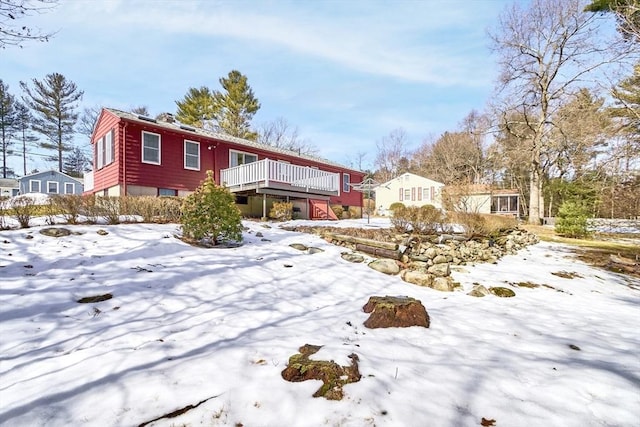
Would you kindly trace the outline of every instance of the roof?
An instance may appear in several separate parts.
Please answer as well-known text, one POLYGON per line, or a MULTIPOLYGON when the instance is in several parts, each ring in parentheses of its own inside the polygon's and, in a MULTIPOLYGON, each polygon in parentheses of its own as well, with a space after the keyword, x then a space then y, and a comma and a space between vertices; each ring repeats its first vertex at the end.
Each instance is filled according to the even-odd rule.
POLYGON ((280 154, 317 162, 360 173, 364 173, 363 172, 320 157, 303 154, 293 151, 263 144, 221 133, 212 132, 204 129, 185 125, 178 122, 171 123, 150 118, 112 108, 104 107, 105 110, 123 119, 130 121, 167 129, 187 134, 195 134, 221 141, 280 154))
POLYGON ((18 188, 19 186, 18 181, 17 179, 9 178, 0 178, 0 187, 11 188, 18 188))
POLYGON ((47 171, 43 171, 37 172, 22 176, 19 180, 22 180, 26 178, 35 177, 35 176, 50 173, 61 175, 77 182, 81 184, 82 184, 82 181, 77 178, 68 175, 62 172, 60 172, 56 170, 45 170, 47 171))
POLYGON ((452 186, 447 186, 448 190, 452 192, 457 194, 480 195, 519 195, 519 191, 515 189, 495 188, 488 184, 472 184, 468 185, 452 186))
POLYGON ((393 178, 392 179, 380 184, 376 187, 386 187, 391 183, 394 181, 399 179, 405 176, 412 176, 421 179, 425 179, 434 182, 439 185, 444 186, 445 184, 439 182, 429 178, 423 176, 408 172, 406 172, 393 178))

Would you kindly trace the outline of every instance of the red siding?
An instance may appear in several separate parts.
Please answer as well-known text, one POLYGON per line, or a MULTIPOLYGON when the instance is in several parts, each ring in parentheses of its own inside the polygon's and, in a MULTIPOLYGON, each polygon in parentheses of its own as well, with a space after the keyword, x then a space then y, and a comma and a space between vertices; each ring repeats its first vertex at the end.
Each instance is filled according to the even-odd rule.
MULTIPOLYGON (((188 132, 170 129, 150 123, 144 123, 123 119, 103 109, 92 140, 93 144, 115 127, 115 145, 114 162, 94 172, 94 193, 119 184, 133 185, 181 190, 194 190, 204 179, 207 170, 215 170, 215 180, 219 183, 220 171, 229 167, 229 151, 234 150, 258 155, 258 161, 266 158, 285 161, 299 165, 314 167, 340 175, 340 195, 331 197, 331 203, 353 206, 362 206, 362 193, 354 190, 342 193, 343 173, 349 173, 351 184, 362 182, 365 174, 320 162, 235 144, 206 137, 188 132), (142 163, 142 149, 141 144, 143 131, 160 134, 160 165, 142 163), (200 171, 195 171, 184 168, 184 140, 200 142, 200 171), (126 142, 126 159, 123 155, 123 135, 126 142)), ((94 165, 97 163, 94 157, 94 165)))

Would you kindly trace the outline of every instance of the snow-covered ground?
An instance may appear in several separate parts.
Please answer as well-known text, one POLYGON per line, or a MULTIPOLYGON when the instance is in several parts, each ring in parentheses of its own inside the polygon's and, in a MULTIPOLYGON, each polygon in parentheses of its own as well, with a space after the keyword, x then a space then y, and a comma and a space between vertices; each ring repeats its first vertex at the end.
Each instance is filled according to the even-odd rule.
MULTIPOLYGON (((263 227, 260 222, 246 222, 245 244, 239 248, 209 249, 191 247, 174 237, 178 226, 145 224, 68 226, 76 235, 57 238, 41 235, 38 227, 0 232, 0 426, 135 426, 187 406, 205 402, 177 417, 151 423, 157 426, 478 426, 484 418, 500 426, 640 426, 640 281, 589 267, 574 258, 565 246, 543 242, 492 264, 478 265, 453 273, 466 292, 443 293, 413 285, 339 258, 344 248, 333 246, 316 236, 263 227), (305 343, 325 346, 312 357, 348 364, 351 352, 359 356, 362 380, 345 386, 345 398, 340 402, 311 397, 320 382, 287 383, 280 375, 290 357, 305 343), (422 300, 431 318, 431 328, 366 329, 362 307, 371 295, 406 295, 422 300), (474 284, 511 287, 518 294, 512 298, 466 296, 474 284), (93 304, 78 304, 78 298, 113 293, 113 299, 93 304), (289 247, 292 242, 322 248, 324 252, 308 254, 289 247), (511 286, 519 281, 541 285, 535 288, 511 286), (574 273, 579 276, 569 280, 551 273, 574 273)), ((366 220, 331 222, 333 226, 366 226, 366 220)), ((387 220, 375 219, 369 227, 384 227, 387 220)))

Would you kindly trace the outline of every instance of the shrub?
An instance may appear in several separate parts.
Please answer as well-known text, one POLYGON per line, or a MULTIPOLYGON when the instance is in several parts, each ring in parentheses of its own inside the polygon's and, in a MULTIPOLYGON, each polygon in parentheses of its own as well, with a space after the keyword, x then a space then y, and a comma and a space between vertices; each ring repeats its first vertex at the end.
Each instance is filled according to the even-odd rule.
POLYGON ((83 197, 79 195, 73 195, 57 195, 50 198, 50 202, 54 211, 61 214, 67 223, 72 224, 76 224, 79 222, 79 218, 83 210, 83 203, 84 205, 83 197))
POLYGON ((411 231, 417 234, 434 234, 443 230, 444 214, 437 208, 431 205, 425 205, 421 207, 412 206, 406 207, 404 205, 394 208, 391 222, 396 230, 402 232, 411 231))
POLYGON ((119 197, 109 196, 102 196, 97 198, 96 197, 95 205, 98 216, 104 217, 109 224, 120 224, 120 211, 121 201, 119 197))
POLYGON ((34 214, 35 207, 33 199, 29 197, 17 196, 11 200, 10 205, 12 215, 18 222, 21 228, 28 228, 29 226, 30 220, 34 214))
POLYGON ((279 221, 287 221, 292 219, 293 207, 293 203, 289 202, 274 202, 272 207, 269 213, 269 218, 279 221))
POLYGON ((588 210, 584 205, 585 204, 575 201, 564 201, 559 209, 556 221, 555 230, 559 235, 572 238, 579 238, 588 236, 590 233, 587 228, 588 210))
POLYGON ((340 205, 334 205, 330 207, 338 219, 342 218, 342 215, 344 211, 343 207, 340 205))
MULTIPOLYGON (((349 218, 357 218, 361 217, 361 213, 359 209, 353 206, 350 206, 348 210, 349 216, 349 218)), ((365 209, 366 211, 366 208, 365 209)))
POLYGON ((242 236, 241 212, 235 204, 235 197, 225 188, 215 184, 212 171, 207 171, 207 177, 195 192, 186 197, 182 205, 182 216, 181 220, 183 233, 186 238, 198 241, 207 240, 215 245, 221 242, 230 240, 241 241, 242 236))
POLYGON ((464 229, 465 236, 470 237, 479 235, 483 236, 488 235, 487 225, 484 216, 478 213, 472 212, 450 212, 448 218, 449 222, 460 224, 464 229))
POLYGON ((405 207, 405 205, 401 202, 394 202, 389 206, 389 210, 393 213, 396 209, 400 209, 405 207))
MULTIPOLYGON (((410 219, 409 216, 408 208, 401 204, 400 206, 396 206, 392 211, 391 223, 396 231, 401 232, 405 232, 409 230, 410 219)), ((392 206, 396 204, 394 203, 392 206)))

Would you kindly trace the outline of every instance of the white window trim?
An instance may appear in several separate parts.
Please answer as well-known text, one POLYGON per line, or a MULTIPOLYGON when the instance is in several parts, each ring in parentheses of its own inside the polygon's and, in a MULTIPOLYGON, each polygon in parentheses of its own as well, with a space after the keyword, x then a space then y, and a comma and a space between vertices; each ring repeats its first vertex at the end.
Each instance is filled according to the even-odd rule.
POLYGON ((108 165, 114 162, 114 135, 113 128, 105 134, 104 139, 105 151, 104 166, 108 165))
POLYGON ((47 181, 47 194, 60 194, 59 191, 59 182, 55 181, 47 181), (49 189, 49 185, 51 184, 55 184, 55 187, 56 191, 54 192, 50 192, 49 189))
POLYGON ((141 146, 141 163, 143 163, 155 165, 161 165, 161 134, 146 131, 142 131, 141 146), (146 134, 153 135, 158 137, 158 161, 156 162, 145 160, 144 155, 144 147, 145 149, 144 140, 144 135, 146 134))
POLYGON ((65 182, 64 185, 64 194, 75 194, 75 184, 70 182, 65 182), (67 190, 68 186, 70 186, 71 190, 69 193, 67 190))
POLYGON ((350 184, 350 174, 348 173, 343 173, 343 192, 348 193, 350 192, 351 188, 349 184, 350 184), (345 177, 347 178, 345 181, 345 177))
MULTIPOLYGON (((235 166, 231 166, 232 162, 232 158, 234 157, 234 154, 243 154, 244 156, 248 155, 252 156, 256 158, 256 163, 259 159, 258 155, 254 153, 241 151, 237 150, 231 150, 230 148, 229 153, 229 167, 233 167, 235 166)), ((248 163, 244 163, 242 164, 246 164, 248 163)), ((238 166, 240 165, 235 165, 238 166)))
POLYGON ((189 140, 184 140, 183 146, 184 154, 184 169, 190 170, 194 170, 199 171, 201 167, 200 142, 189 140), (197 145, 198 149, 197 154, 197 167, 191 167, 187 166, 187 144, 193 144, 197 145))
POLYGON ((29 180, 29 192, 34 192, 40 193, 41 191, 41 181, 37 180, 29 180), (38 189, 38 191, 35 191, 33 187, 34 187, 34 183, 37 183, 38 189))
POLYGON ((100 137, 96 142, 96 169, 100 169, 105 166, 104 165, 104 137, 100 137))

